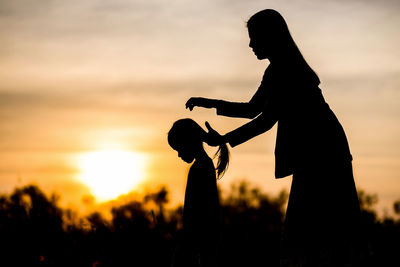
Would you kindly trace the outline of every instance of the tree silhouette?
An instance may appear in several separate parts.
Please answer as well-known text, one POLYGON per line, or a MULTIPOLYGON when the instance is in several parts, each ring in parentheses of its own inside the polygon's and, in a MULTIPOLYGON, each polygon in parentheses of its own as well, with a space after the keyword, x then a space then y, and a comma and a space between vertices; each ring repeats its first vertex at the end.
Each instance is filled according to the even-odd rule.
POLYGON ((398 215, 400 215, 400 200, 399 200, 397 201, 393 204, 393 206, 394 212, 398 215))
MULTIPOLYGON (((78 216, 76 212, 69 209, 63 209, 58 206, 58 197, 54 195, 47 196, 36 186, 30 185, 15 189, 11 194, 0 196, 0 224, 1 252, 0 266, 154 266, 158 267, 169 266, 173 250, 181 232, 182 222, 182 206, 171 209, 165 208, 168 201, 168 190, 164 187, 157 191, 148 193, 141 201, 134 201, 111 208, 111 220, 106 220, 100 212, 95 212, 84 218, 78 216), (152 203, 158 207, 155 211, 148 205, 152 203)), ((279 248, 281 228, 288 194, 284 190, 274 198, 245 182, 232 185, 231 191, 221 195, 222 230, 219 256, 220 266, 279 266, 279 248)), ((379 218, 374 208, 378 200, 376 196, 360 191, 359 197, 362 210, 362 222, 365 241, 364 253, 365 261, 363 266, 399 266, 400 260, 397 255, 400 250, 400 219, 388 217, 379 218)), ((399 213, 400 200, 393 204, 395 214, 399 213)))
POLYGON ((146 203, 153 200, 154 204, 158 207, 158 215, 157 218, 153 212, 153 218, 161 223, 165 222, 164 221, 164 205, 168 203, 168 193, 167 188, 163 186, 158 192, 152 193, 147 194, 144 198, 144 202, 146 203))

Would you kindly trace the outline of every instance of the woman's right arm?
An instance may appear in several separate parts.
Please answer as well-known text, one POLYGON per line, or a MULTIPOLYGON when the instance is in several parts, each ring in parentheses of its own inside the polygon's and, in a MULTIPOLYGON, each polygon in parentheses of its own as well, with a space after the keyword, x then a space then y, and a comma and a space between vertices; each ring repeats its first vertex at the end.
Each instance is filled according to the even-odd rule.
POLYGON ((260 86, 257 91, 254 95, 249 102, 232 102, 221 100, 204 98, 200 97, 193 97, 188 100, 186 104, 186 108, 192 110, 195 106, 207 108, 216 108, 217 114, 218 115, 226 116, 230 117, 247 118, 251 119, 254 118, 261 113, 263 109, 266 102, 265 89, 260 86))

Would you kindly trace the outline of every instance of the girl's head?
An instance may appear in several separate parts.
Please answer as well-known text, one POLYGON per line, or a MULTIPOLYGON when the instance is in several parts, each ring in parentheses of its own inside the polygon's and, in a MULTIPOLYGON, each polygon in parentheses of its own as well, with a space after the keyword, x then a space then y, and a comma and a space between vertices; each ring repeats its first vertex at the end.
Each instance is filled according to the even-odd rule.
POLYGON ((187 163, 191 163, 195 158, 196 154, 204 148, 202 144, 205 137, 206 133, 196 122, 190 119, 182 119, 175 122, 170 130, 168 134, 168 142, 171 147, 178 152, 178 156, 187 163))
MULTIPOLYGON (((178 152, 178 156, 185 162, 190 163, 198 156, 200 152, 204 151, 203 142, 206 142, 207 132, 201 127, 193 120, 188 118, 186 119, 181 119, 175 122, 172 127, 168 133, 168 142, 171 147, 178 152)), ((229 162, 229 151, 226 144, 222 144, 219 148, 215 156, 218 157, 217 169, 217 173, 218 179, 222 177, 228 166, 229 162)))

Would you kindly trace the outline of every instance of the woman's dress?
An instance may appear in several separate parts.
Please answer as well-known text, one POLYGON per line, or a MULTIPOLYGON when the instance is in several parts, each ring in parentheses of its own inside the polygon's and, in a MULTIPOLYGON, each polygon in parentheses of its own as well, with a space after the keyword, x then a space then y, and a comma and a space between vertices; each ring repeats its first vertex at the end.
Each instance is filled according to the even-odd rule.
POLYGON ((319 80, 299 66, 285 64, 285 66, 270 64, 256 93, 248 103, 234 103, 220 100, 217 106, 217 115, 251 118, 250 122, 226 134, 227 141, 233 147, 246 141, 268 130, 278 121, 278 126, 275 151, 275 177, 280 178, 293 174, 293 178, 282 236, 282 251, 281 262, 282 266, 353 266, 357 259, 356 244, 358 239, 359 205, 352 170, 352 158, 344 131, 338 120, 325 101, 319 88, 319 80))

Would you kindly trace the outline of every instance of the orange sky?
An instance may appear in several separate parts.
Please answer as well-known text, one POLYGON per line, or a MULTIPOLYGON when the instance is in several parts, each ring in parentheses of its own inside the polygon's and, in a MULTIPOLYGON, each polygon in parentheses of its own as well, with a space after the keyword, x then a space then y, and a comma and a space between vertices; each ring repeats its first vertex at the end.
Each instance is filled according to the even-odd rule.
MULTIPOLYGON (((83 153, 116 146, 147 155, 146 171, 138 190, 167 185, 175 202, 183 201, 187 165, 179 160, 166 143, 166 134, 174 120, 184 117, 192 117, 201 124, 207 119, 218 130, 225 132, 242 124, 245 120, 217 117, 214 111, 204 110, 186 111, 183 105, 190 96, 201 96, 240 101, 248 100, 256 90, 268 61, 257 61, 249 48, 245 22, 256 11, 266 8, 276 8, 286 19, 293 36, 308 62, 319 75, 324 96, 341 121, 347 133, 354 158, 354 168, 358 187, 370 193, 377 193, 380 200, 379 209, 391 211, 391 204, 400 197, 400 33, 400 3, 394 0, 372 1, 344 1, 340 0, 318 1, 249 1, 231 0, 197 1, 125 0, 49 1, 15 0, 0 2, 0 192, 10 192, 14 187, 33 182, 50 192, 55 191, 61 194, 64 206, 80 206, 82 197, 91 193, 90 189, 77 179, 81 170, 76 160, 83 153)), ((275 180, 273 176, 273 154, 275 129, 231 150, 232 160, 227 175, 218 183, 227 189, 234 180, 246 179, 275 195, 282 188, 289 188, 290 178, 275 180)))

